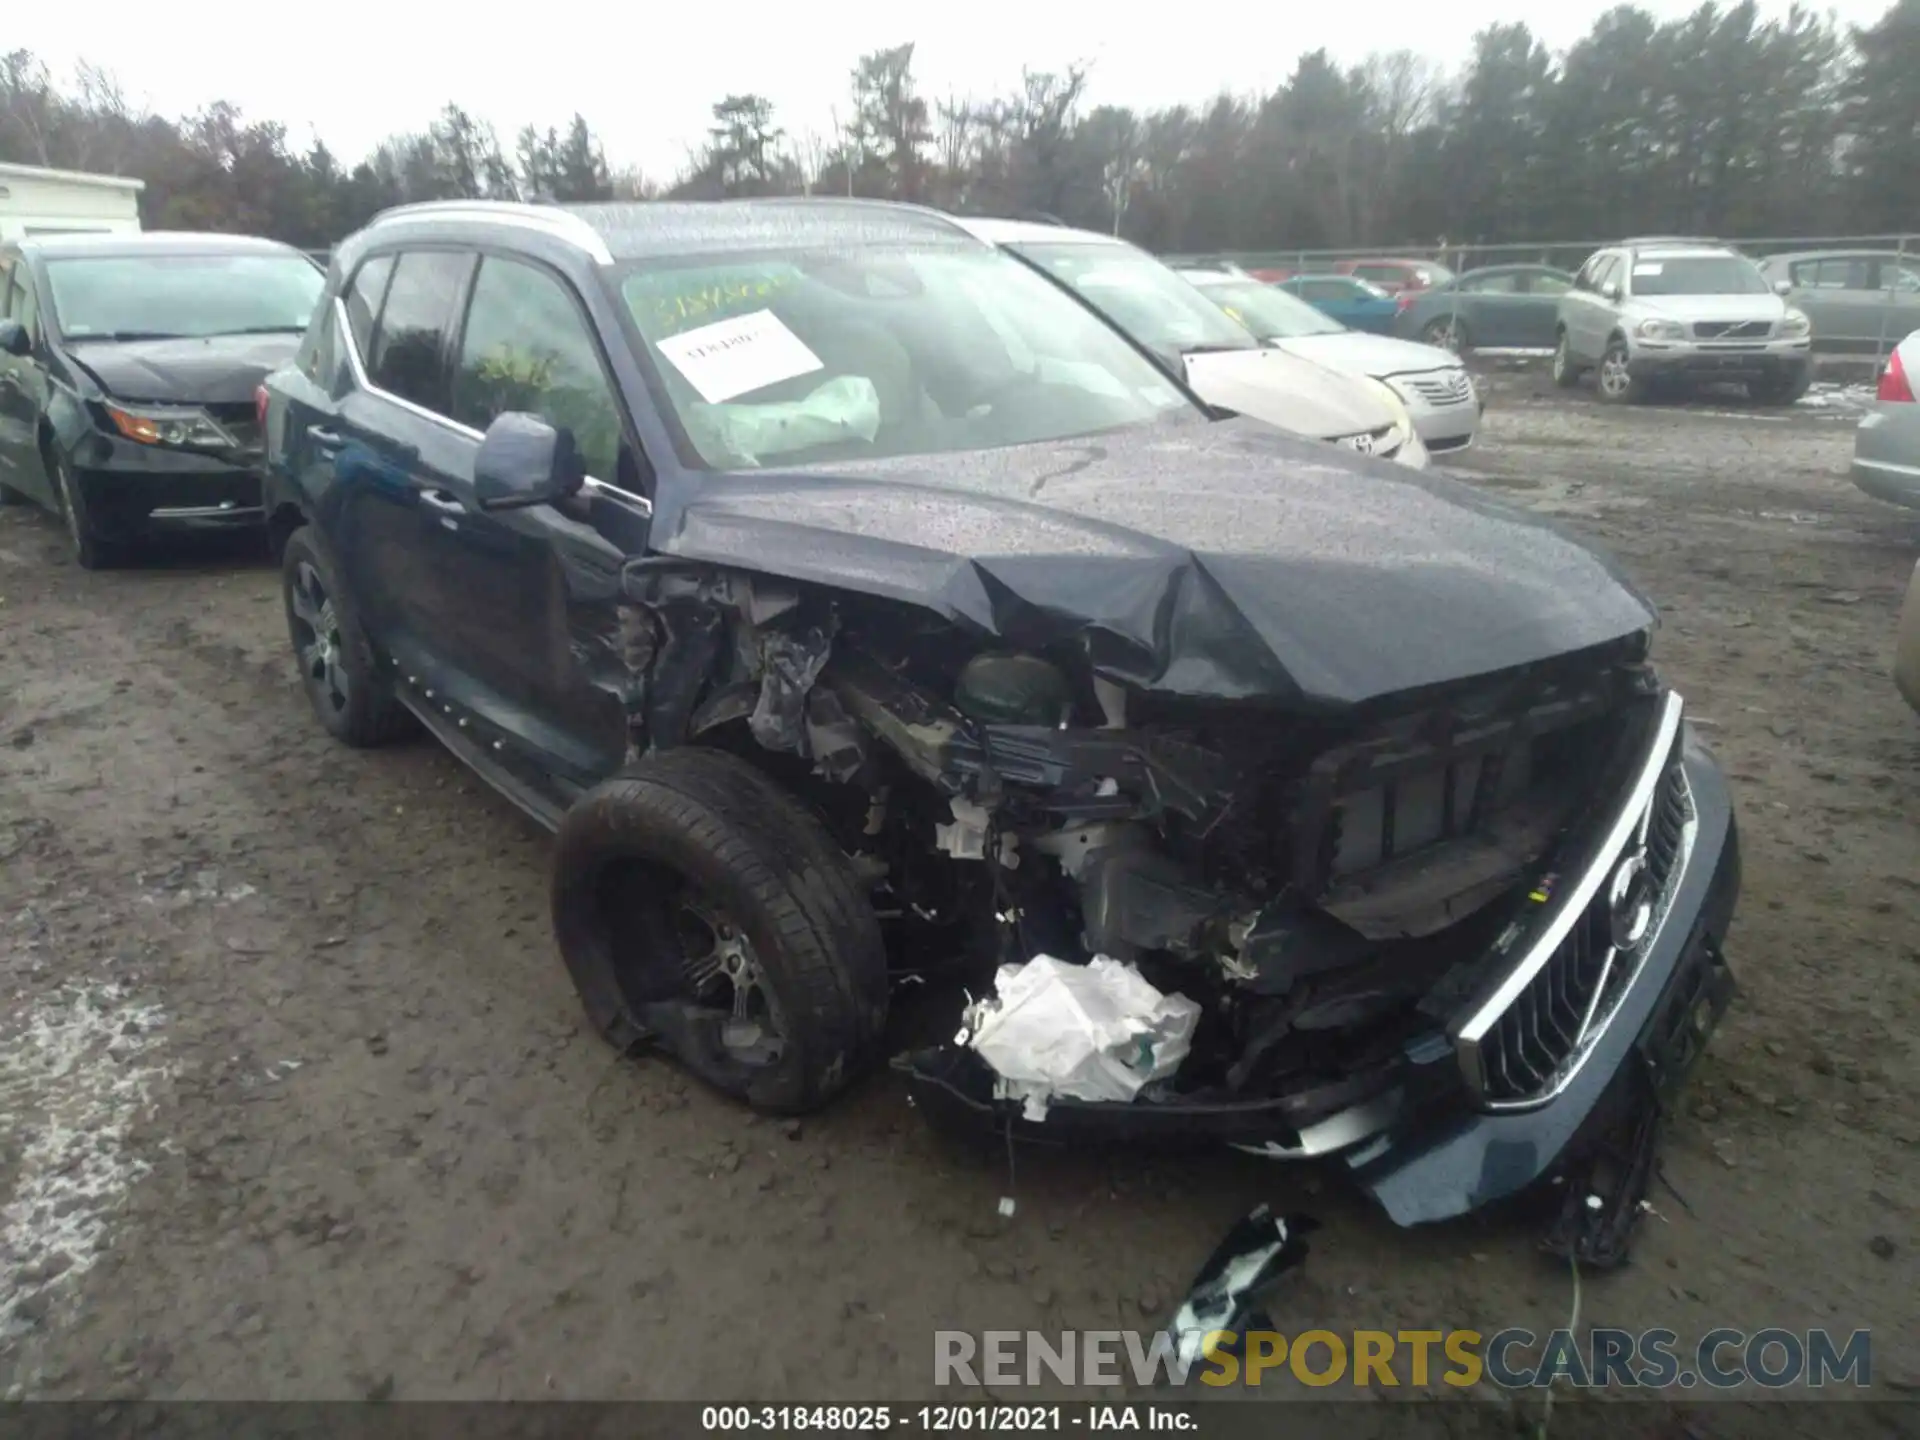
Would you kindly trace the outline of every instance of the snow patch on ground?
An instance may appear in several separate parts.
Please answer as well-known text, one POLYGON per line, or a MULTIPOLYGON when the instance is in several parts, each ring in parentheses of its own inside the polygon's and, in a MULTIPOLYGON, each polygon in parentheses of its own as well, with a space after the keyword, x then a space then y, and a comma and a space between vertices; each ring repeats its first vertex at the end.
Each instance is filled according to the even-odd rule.
POLYGON ((51 992, 15 995, 12 1014, 0 1022, 0 1134, 6 1137, 0 1157, 0 1182, 9 1182, 0 1211, 0 1342, 40 1321, 58 1293, 91 1268, 107 1245, 111 1222, 130 1189, 149 1168, 127 1148, 131 1128, 169 1068, 160 1059, 163 1013, 158 1005, 135 1004, 123 986, 109 982, 73 981, 51 992))
POLYGON ((1860 415, 1871 409, 1876 402, 1876 386, 1857 384, 1846 385, 1816 382, 1796 404, 1800 408, 1834 411, 1849 415, 1860 415))

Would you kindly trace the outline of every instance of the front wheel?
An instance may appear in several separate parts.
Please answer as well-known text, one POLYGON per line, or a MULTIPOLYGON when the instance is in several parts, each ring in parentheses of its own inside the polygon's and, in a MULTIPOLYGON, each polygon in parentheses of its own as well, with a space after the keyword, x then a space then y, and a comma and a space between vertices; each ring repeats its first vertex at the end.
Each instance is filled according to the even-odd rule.
POLYGON ((1552 379, 1559 388, 1572 388, 1577 384, 1582 370, 1573 358, 1566 330, 1558 331, 1552 362, 1552 379))
POLYGON ((790 793, 746 761, 727 753, 690 746, 654 753, 589 791, 568 812, 558 830, 553 857, 552 910, 558 943, 593 1023, 618 1044, 642 1041, 668 1052, 714 1088, 763 1112, 794 1115, 818 1108, 844 1089, 876 1057, 887 1007, 887 961, 879 923, 860 879, 821 822, 790 793))
POLYGON ((1599 398, 1605 403, 1616 404, 1638 403, 1645 398, 1647 388, 1645 380, 1635 377, 1631 371, 1629 357, 1625 343, 1617 339, 1609 343, 1599 368, 1598 381, 1599 398))
POLYGON ((1784 405, 1796 402, 1805 395, 1810 387, 1811 376, 1809 367, 1800 367, 1792 370, 1774 373, 1749 381, 1746 386, 1749 396, 1754 402, 1765 405, 1784 405))
POLYGON ((66 525, 76 561, 82 568, 92 570, 111 568, 121 560, 121 551, 118 545, 101 537, 87 508, 83 490, 75 482, 64 461, 54 456, 48 456, 48 466, 66 525))

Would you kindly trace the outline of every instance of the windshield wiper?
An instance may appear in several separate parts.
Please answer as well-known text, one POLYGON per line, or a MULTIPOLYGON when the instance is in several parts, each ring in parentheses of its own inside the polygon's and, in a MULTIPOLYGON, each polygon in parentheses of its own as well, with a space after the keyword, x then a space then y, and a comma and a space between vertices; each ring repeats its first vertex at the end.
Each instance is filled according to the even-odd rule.
POLYGON ((113 331, 81 334, 69 334, 64 337, 69 344, 94 341, 123 342, 182 339, 191 337, 172 332, 130 331, 113 331))
POLYGON ((308 327, 303 324, 288 324, 251 327, 216 332, 225 335, 246 335, 291 333, 304 334, 308 327))

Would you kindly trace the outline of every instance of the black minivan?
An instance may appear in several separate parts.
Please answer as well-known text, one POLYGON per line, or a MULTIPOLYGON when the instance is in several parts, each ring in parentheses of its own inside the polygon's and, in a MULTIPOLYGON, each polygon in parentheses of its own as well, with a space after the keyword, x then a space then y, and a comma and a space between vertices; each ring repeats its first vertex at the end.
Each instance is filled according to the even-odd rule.
POLYGON ((336 738, 368 746, 423 726, 540 822, 556 830, 551 895, 558 946, 593 1021, 616 1046, 657 1046, 728 1095, 785 1114, 820 1106, 883 1058, 892 986, 908 977, 953 1000, 944 1043, 896 1058, 925 1109, 1048 1136, 1204 1138, 1274 1157, 1336 1156, 1404 1224, 1462 1213, 1556 1174, 1578 1198, 1567 1245, 1590 1260, 1617 1259, 1644 1192, 1659 1115, 1724 1008, 1733 983, 1722 952, 1739 881, 1728 787, 1650 661, 1653 609, 1609 563, 1549 524, 1459 484, 1208 409, 1134 343, 1069 294, 933 210, 866 202, 796 200, 560 208, 450 201, 390 211, 333 251, 325 301, 295 359, 262 387, 269 518, 305 694, 336 738), (1164 997, 1194 1026, 1151 1081, 1126 1098, 1078 1093, 1073 1075, 998 1073, 960 1024, 961 990, 984 997, 1043 955, 1078 979, 1164 997))

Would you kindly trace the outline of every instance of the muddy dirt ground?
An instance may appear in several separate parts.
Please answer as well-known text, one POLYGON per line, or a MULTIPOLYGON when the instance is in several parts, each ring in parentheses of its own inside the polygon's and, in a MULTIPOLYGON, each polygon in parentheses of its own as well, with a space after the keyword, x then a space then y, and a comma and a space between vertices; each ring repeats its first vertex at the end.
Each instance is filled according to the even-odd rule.
MULTIPOLYGON (((1174 1160, 1023 1153, 1017 1169, 932 1136, 889 1076, 804 1124, 762 1123, 655 1062, 620 1060, 585 1030, 545 921, 545 837, 430 742, 355 754, 326 739, 293 681, 274 573, 246 550, 200 548, 113 574, 78 571, 49 516, 0 510, 0 1392, 24 1396, 906 1398, 931 1394, 934 1328, 1116 1328, 1159 1324, 1224 1227, 1261 1198, 1323 1218, 1309 1263, 1272 1309, 1279 1326, 1552 1328, 1568 1316, 1569 1274, 1535 1252, 1536 1231, 1504 1217, 1404 1233, 1325 1172, 1224 1155, 1174 1160)), ((1665 609, 1657 652, 1733 779, 1746 848, 1746 889, 1730 949, 1744 987, 1667 1142, 1668 1177, 1629 1270, 1585 1283, 1583 1324, 1874 1329, 1876 1380, 1920 1383, 1920 1051, 1920 726, 1885 678, 1896 607, 1920 546, 1920 518, 1867 500, 1844 477, 1852 429, 1833 409, 1762 415, 1733 402, 1619 411, 1553 393, 1536 369, 1497 372, 1484 443, 1453 469, 1609 548, 1665 609)))

